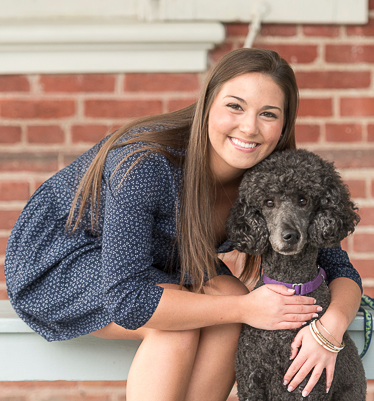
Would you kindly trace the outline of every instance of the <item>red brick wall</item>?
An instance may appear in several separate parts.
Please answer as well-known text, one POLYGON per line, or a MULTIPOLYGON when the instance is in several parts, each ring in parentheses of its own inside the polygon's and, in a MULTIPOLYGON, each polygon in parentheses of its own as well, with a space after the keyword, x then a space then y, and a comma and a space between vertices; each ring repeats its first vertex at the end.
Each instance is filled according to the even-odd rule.
MULTIPOLYGON (((92 74, 88 75, 50 75, 0 76, 0 299, 7 299, 3 266, 7 237, 18 215, 29 197, 42 182, 116 127, 131 118, 174 110, 189 104, 195 99, 203 74, 92 74)), ((370 0, 371 18, 367 26, 264 25, 254 45, 276 50, 293 65, 299 82, 301 98, 297 134, 299 146, 311 149, 334 161, 350 188, 354 200, 359 204, 362 220, 355 234, 343 242, 344 246, 364 280, 366 293, 374 297, 374 1, 370 0)), ((0 383, 0 401, 10 400, 29 401, 33 400, 54 401, 97 400, 119 401, 125 399, 125 384, 121 382, 94 382, 44 383, 0 383)), ((248 29, 246 24, 227 24, 227 40, 210 52, 210 63, 232 49, 242 47, 248 29)), ((374 400, 374 390, 371 388, 370 399, 374 400)))

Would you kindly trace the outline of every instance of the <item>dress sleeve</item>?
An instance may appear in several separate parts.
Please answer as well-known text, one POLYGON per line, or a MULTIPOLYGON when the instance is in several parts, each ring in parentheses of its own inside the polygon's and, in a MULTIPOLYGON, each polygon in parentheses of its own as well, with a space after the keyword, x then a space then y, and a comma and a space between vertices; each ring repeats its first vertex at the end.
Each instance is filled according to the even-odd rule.
POLYGON ((328 283, 335 279, 339 277, 345 277, 351 279, 356 282, 360 286, 361 292, 363 291, 361 279, 359 274, 356 269, 352 265, 346 252, 339 247, 327 248, 319 249, 318 255, 317 262, 326 272, 327 278, 328 283))
MULTIPOLYGON (((150 319, 158 305, 163 292, 161 287, 156 286, 157 283, 169 282, 170 278, 168 274, 152 266, 153 261, 152 254, 154 220, 172 183, 170 167, 167 160, 161 154, 152 154, 135 165, 123 181, 121 181, 129 165, 125 163, 116 172, 106 189, 102 249, 102 265, 106 306, 112 320, 125 328, 134 330, 142 326, 150 319)), ((175 209, 170 205, 170 211, 175 209)))

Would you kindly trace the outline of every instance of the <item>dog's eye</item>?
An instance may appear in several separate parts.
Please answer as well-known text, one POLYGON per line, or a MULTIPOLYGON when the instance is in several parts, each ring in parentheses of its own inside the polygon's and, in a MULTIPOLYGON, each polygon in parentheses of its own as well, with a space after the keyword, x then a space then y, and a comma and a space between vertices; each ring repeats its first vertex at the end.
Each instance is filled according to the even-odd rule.
POLYGON ((265 203, 266 206, 270 208, 274 207, 275 204, 273 200, 267 200, 265 203))
POLYGON ((302 206, 306 206, 308 202, 307 199, 303 198, 300 198, 298 202, 299 205, 302 206))

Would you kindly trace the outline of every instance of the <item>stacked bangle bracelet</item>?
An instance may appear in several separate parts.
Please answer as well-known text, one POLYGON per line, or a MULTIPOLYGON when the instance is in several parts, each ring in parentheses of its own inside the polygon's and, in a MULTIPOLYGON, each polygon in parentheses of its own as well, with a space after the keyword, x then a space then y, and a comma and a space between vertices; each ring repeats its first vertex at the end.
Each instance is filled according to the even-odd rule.
POLYGON ((322 321, 319 321, 328 334, 338 343, 339 343, 339 346, 337 346, 324 337, 324 336, 318 329, 316 325, 317 320, 313 320, 309 326, 312 335, 317 342, 318 343, 324 348, 329 351, 335 353, 337 353, 342 350, 345 346, 344 342, 342 343, 341 343, 334 338, 326 329, 321 322, 322 321))

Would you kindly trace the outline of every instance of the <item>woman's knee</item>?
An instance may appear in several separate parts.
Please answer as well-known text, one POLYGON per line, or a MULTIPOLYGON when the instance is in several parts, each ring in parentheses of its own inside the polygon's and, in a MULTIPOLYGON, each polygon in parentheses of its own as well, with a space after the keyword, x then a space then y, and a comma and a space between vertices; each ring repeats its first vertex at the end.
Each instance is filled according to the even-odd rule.
POLYGON ((149 342, 154 342, 156 347, 164 344, 172 349, 176 352, 187 352, 191 351, 195 352, 199 342, 200 336, 200 329, 196 329, 179 331, 165 331, 161 330, 149 329, 146 333, 144 337, 144 341, 149 342))
POLYGON ((246 295, 249 291, 247 287, 237 278, 233 276, 227 275, 220 275, 213 278, 206 282, 204 288, 204 292, 209 295, 246 295))

